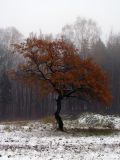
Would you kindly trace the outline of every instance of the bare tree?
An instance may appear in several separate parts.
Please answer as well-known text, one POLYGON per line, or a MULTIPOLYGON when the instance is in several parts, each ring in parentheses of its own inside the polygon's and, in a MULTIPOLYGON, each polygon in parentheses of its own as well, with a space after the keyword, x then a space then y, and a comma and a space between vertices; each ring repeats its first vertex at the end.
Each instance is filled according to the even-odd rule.
POLYGON ((63 27, 62 32, 62 36, 65 40, 69 41, 73 41, 71 42, 74 43, 79 50, 81 55, 82 55, 84 59, 85 58, 87 57, 88 52, 90 52, 91 46, 99 40, 101 31, 100 30, 100 29, 97 24, 92 20, 90 19, 86 20, 88 19, 78 17, 75 22, 74 24, 66 25, 63 27))

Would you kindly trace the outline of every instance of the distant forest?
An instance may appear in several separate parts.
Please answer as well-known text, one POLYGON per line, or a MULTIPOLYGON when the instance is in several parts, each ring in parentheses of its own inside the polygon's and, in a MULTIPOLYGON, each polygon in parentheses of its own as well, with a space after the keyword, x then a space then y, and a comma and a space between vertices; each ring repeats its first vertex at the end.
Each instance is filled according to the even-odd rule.
MULTIPOLYGON (((93 20, 89 19, 88 20, 78 17, 74 24, 65 25, 62 29, 61 33, 55 36, 51 34, 43 34, 41 31, 39 35, 32 34, 31 32, 30 36, 36 36, 39 38, 47 39, 49 40, 63 38, 64 40, 72 42, 77 48, 82 58, 89 57, 93 59, 95 63, 99 64, 108 75, 109 77, 110 87, 113 97, 113 101, 111 106, 105 106, 97 102, 91 104, 86 102, 84 102, 78 99, 67 99, 63 101, 62 114, 80 114, 84 112, 93 112, 107 114, 119 114, 120 110, 120 33, 114 33, 111 31, 108 37, 108 39, 103 41, 101 37, 101 29, 93 20)), ((47 115, 50 115, 54 113, 56 106, 54 99, 55 95, 51 94, 43 96, 42 94, 41 97, 37 91, 30 86, 28 86, 19 83, 15 80, 10 78, 8 72, 13 68, 17 68, 18 64, 22 63, 24 61, 23 57, 18 56, 15 54, 13 54, 14 43, 20 43, 25 40, 24 36, 14 27, 10 27, 5 29, 0 28, 0 120, 10 120, 33 119, 37 119, 47 115)))

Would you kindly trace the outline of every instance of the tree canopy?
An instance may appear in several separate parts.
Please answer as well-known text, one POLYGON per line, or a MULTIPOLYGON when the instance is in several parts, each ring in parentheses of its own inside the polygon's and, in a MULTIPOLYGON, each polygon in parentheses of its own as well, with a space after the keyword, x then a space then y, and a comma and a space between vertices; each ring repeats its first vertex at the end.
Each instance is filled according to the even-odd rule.
POLYGON ((88 101, 97 100, 106 104, 109 104, 111 101, 111 95, 109 89, 107 76, 105 72, 101 70, 101 68, 90 59, 81 59, 78 51, 72 43, 64 41, 63 39, 50 41, 41 39, 33 38, 29 38, 25 43, 15 44, 15 48, 17 52, 23 55, 25 59, 24 64, 19 66, 19 71, 16 71, 15 73, 20 81, 20 79, 26 83, 29 83, 35 85, 42 86, 43 90, 45 89, 48 94, 52 92, 56 94, 57 106, 59 108, 56 113, 57 114, 56 118, 59 125, 59 129, 63 130, 63 123, 60 128, 60 123, 61 119, 59 114, 61 107, 61 100, 67 97, 77 97, 83 100, 88 101))

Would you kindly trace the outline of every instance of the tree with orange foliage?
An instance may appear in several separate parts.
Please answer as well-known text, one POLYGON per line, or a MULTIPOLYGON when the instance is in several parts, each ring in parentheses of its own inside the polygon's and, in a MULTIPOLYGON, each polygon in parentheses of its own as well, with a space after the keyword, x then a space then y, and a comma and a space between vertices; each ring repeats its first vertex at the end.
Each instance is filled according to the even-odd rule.
POLYGON ((88 101, 97 100, 106 104, 111 103, 111 95, 108 88, 108 81, 106 73, 103 72, 100 67, 93 63, 91 59, 81 59, 76 48, 75 48, 73 44, 66 42, 63 40, 59 40, 51 41, 34 38, 30 38, 24 43, 15 45, 17 52, 23 55, 25 59, 25 63, 19 67, 20 70, 19 75, 16 71, 15 73, 19 78, 22 77, 23 82, 41 85, 47 88, 48 93, 54 92, 56 96, 57 109, 55 113, 55 117, 58 124, 59 129, 63 131, 63 122, 60 116, 61 106, 61 101, 66 98, 73 97, 78 97, 82 100, 88 101))

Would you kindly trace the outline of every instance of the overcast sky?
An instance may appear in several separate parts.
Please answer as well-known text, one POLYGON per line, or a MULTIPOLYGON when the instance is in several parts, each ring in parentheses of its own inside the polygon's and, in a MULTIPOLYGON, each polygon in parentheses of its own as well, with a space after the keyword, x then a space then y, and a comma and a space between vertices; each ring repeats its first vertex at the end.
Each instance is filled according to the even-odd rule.
POLYGON ((50 33, 55 34, 60 32, 62 27, 67 23, 73 23, 78 16, 84 17, 87 18, 91 18, 97 22, 102 29, 103 34, 106 35, 112 29, 117 32, 120 31, 120 0, 0 0, 0 28, 5 27, 3 28, 10 26, 14 26, 20 30, 23 34, 27 36, 30 32, 37 32, 41 29, 43 33, 50 33))

